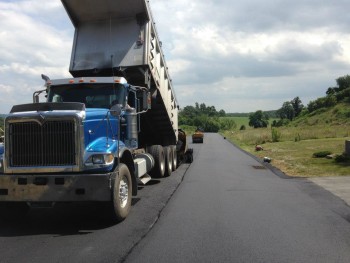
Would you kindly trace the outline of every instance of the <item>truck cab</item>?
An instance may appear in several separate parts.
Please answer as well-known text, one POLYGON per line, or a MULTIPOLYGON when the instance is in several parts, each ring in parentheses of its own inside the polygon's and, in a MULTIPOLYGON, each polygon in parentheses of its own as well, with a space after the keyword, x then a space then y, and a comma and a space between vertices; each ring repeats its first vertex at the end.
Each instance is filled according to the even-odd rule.
POLYGON ((5 120, 5 144, 0 146, 0 208, 19 207, 23 210, 29 205, 76 201, 92 201, 111 202, 111 193, 117 195, 117 200, 114 204, 116 218, 120 220, 124 219, 130 208, 131 196, 137 194, 137 183, 145 183, 150 180, 149 173, 154 165, 154 158, 139 147, 138 138, 139 121, 140 115, 148 110, 149 93, 143 87, 134 87, 128 84, 124 78, 114 77, 98 77, 94 78, 77 78, 53 80, 46 79, 45 89, 47 101, 43 103, 36 102, 31 104, 15 105, 5 120), (125 202, 124 208, 120 205, 125 202))

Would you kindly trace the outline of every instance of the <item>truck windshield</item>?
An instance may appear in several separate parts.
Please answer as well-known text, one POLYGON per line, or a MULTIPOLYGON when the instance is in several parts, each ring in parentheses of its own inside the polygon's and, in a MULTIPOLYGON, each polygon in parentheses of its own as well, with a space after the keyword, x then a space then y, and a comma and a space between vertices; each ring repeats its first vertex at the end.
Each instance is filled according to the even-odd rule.
POLYGON ((112 105, 116 104, 120 104, 124 105, 125 101, 124 87, 120 84, 89 84, 84 83, 80 84, 68 85, 51 86, 48 93, 48 102, 77 102, 84 103, 87 108, 104 108, 109 109, 112 105))

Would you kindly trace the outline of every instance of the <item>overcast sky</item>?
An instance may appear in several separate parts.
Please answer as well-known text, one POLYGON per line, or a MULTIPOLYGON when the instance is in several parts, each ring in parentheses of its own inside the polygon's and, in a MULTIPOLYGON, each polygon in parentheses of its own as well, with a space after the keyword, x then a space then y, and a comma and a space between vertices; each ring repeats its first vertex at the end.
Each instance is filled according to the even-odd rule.
MULTIPOLYGON (((217 110, 223 109, 227 112, 250 112, 258 110, 269 110, 281 108, 283 102, 299 96, 305 106, 311 100, 325 95, 327 88, 336 85, 335 79, 350 73, 350 0, 344 0, 247 0, 243 1, 223 0, 150 0, 151 7, 179 104, 182 108, 197 102, 215 106, 217 110)), ((0 0, 0 113, 8 113, 13 104, 30 103, 34 91, 42 88, 43 82, 39 76, 43 73, 53 78, 71 77, 68 72, 74 29, 60 1, 56 0, 0 0)))

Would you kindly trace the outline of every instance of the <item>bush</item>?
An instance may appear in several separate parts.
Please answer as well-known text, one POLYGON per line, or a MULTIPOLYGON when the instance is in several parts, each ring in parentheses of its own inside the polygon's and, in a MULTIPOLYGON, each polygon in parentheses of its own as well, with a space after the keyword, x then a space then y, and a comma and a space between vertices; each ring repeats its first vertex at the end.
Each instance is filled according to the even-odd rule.
POLYGON ((328 155, 333 154, 329 151, 322 151, 318 152, 315 152, 313 155, 314 158, 324 158, 328 155))
POLYGON ((231 130, 236 128, 236 124, 234 120, 227 118, 222 118, 220 119, 219 120, 220 129, 222 130, 231 130))
POLYGON ((257 111, 249 115, 249 126, 251 126, 255 128, 261 128, 266 127, 268 126, 268 122, 269 118, 268 115, 260 110, 257 111))
POLYGON ((350 97, 350 88, 347 88, 335 94, 336 97, 338 102, 350 97))
POLYGON ((213 132, 215 133, 219 131, 220 127, 220 126, 219 122, 218 122, 212 118, 210 118, 204 123, 203 127, 205 132, 213 132))
POLYGON ((186 134, 189 135, 195 132, 195 131, 197 127, 188 125, 181 125, 179 128, 183 130, 183 132, 184 130, 186 134))
POLYGON ((301 137, 299 133, 295 136, 294 142, 295 141, 296 142, 301 141, 301 137))
POLYGON ((246 126, 245 125, 241 125, 240 130, 246 130, 246 126))
POLYGON ((350 109, 346 108, 342 109, 344 108, 340 109, 337 108, 333 110, 333 114, 334 112, 338 118, 349 118, 350 116, 350 109))
POLYGON ((349 156, 344 153, 340 155, 337 155, 335 158, 335 162, 339 163, 348 162, 350 161, 350 156, 349 156))
POLYGON ((271 131, 272 135, 272 142, 277 142, 279 141, 281 137, 281 133, 276 129, 272 129, 271 131))
POLYGON ((274 127, 279 127, 288 125, 290 122, 290 120, 286 119, 280 119, 277 121, 275 120, 273 121, 271 126, 274 127))
POLYGON ((337 104, 337 98, 333 95, 327 95, 329 96, 319 98, 313 101, 310 101, 308 105, 307 104, 307 108, 309 112, 310 113, 316 110, 323 108, 328 108, 333 106, 337 104))

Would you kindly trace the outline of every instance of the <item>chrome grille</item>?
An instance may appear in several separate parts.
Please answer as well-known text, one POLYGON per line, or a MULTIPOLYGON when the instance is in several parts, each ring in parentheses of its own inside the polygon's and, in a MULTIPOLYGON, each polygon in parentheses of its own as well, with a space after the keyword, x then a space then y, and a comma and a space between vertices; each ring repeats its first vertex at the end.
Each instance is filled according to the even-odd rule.
POLYGON ((10 167, 26 167, 49 166, 55 166, 76 165, 75 140, 75 124, 73 120, 67 120, 63 121, 45 121, 42 125, 37 122, 33 121, 13 123, 9 123, 10 163, 10 167))

